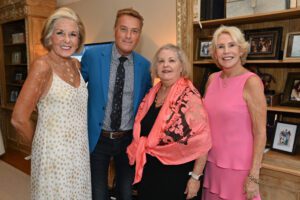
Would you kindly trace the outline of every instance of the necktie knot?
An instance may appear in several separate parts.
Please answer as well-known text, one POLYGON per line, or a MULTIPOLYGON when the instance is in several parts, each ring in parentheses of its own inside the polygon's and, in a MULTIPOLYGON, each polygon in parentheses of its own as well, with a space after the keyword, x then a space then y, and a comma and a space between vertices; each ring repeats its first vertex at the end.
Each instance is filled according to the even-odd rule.
POLYGON ((120 64, 123 64, 127 59, 127 57, 122 56, 120 57, 119 58, 120 64))

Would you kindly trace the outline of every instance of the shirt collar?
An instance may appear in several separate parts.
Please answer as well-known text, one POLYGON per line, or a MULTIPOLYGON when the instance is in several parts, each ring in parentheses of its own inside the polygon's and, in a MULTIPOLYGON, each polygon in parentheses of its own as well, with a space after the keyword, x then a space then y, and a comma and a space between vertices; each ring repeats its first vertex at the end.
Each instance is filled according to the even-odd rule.
MULTIPOLYGON (((122 56, 118 51, 115 43, 114 42, 112 49, 112 59, 114 60, 118 60, 120 56, 121 57, 122 56)), ((128 57, 126 58, 130 61, 134 60, 133 59, 133 54, 131 53, 128 55, 124 57, 128 57)))

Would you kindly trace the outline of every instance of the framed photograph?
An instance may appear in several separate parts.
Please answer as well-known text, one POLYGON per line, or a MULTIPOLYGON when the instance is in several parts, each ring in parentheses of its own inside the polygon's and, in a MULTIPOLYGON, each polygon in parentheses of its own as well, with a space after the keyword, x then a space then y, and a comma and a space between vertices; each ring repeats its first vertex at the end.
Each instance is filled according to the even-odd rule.
POLYGON ((23 74, 21 73, 16 73, 15 76, 15 80, 18 81, 23 80, 23 74))
POLYGON ((12 58, 11 63, 14 64, 21 64, 21 52, 19 51, 15 51, 17 52, 12 52, 12 58))
POLYGON ((287 33, 286 39, 285 41, 284 56, 284 60, 300 59, 300 32, 293 32, 291 33, 287 33))
POLYGON ((208 59, 212 57, 210 56, 209 52, 209 48, 211 44, 211 38, 198 38, 197 41, 196 48, 196 52, 195 56, 196 60, 204 59, 208 59))
POLYGON ((230 18, 240 16, 242 16, 254 14, 254 9, 251 5, 250 0, 226 0, 226 18, 230 18))
POLYGON ((300 107, 300 72, 290 72, 288 74, 286 82, 284 91, 281 105, 293 106, 300 107))
POLYGON ((288 153, 292 154, 295 153, 297 142, 297 136, 299 131, 298 124, 283 122, 278 121, 276 124, 275 129, 274 137, 272 145, 272 149, 288 153))
POLYGON ((17 99, 19 92, 18 90, 12 90, 10 93, 10 97, 9 101, 12 103, 15 103, 17 99))
POLYGON ((12 42, 13 44, 24 43, 25 42, 25 38, 24 33, 20 32, 22 33, 13 33, 12 36, 12 42))
POLYGON ((15 83, 20 83, 21 84, 25 81, 26 75, 24 72, 15 72, 13 80, 15 83))
POLYGON ((259 60, 260 59, 280 59, 281 37, 282 39, 282 27, 275 27, 273 28, 260 29, 246 30, 244 31, 246 40, 248 41, 250 46, 249 53, 247 59, 259 60))

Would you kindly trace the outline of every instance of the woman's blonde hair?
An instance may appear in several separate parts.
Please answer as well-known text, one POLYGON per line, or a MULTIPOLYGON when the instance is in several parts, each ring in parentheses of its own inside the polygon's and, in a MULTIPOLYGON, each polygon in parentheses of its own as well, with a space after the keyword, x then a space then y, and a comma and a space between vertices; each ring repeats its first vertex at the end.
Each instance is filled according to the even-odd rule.
POLYGON ((221 68, 220 64, 219 64, 217 59, 215 56, 217 41, 220 35, 226 33, 224 34, 229 34, 231 37, 237 44, 240 48, 242 52, 242 55, 240 56, 242 65, 243 65, 246 63, 246 59, 248 55, 249 49, 249 43, 245 40, 244 35, 240 29, 234 26, 226 26, 222 25, 214 32, 211 46, 210 47, 210 53, 212 58, 215 62, 219 68, 221 68))
POLYGON ((43 28, 41 38, 41 42, 46 49, 50 51, 52 47, 52 43, 50 39, 52 34, 54 30, 54 26, 57 20, 60 19, 64 18, 72 20, 77 24, 79 33, 79 42, 78 47, 75 52, 79 52, 82 47, 84 43, 85 37, 85 29, 83 24, 80 18, 72 9, 65 7, 61 7, 54 11, 54 13, 50 16, 48 18, 43 28))
POLYGON ((153 79, 158 77, 157 73, 158 57, 161 51, 164 50, 170 50, 174 52, 175 52, 176 56, 180 62, 182 67, 182 70, 181 77, 188 78, 192 77, 191 76, 190 68, 191 68, 190 64, 186 55, 182 49, 177 46, 173 44, 166 44, 164 45, 158 49, 154 56, 152 63, 151 70, 151 75, 153 79))

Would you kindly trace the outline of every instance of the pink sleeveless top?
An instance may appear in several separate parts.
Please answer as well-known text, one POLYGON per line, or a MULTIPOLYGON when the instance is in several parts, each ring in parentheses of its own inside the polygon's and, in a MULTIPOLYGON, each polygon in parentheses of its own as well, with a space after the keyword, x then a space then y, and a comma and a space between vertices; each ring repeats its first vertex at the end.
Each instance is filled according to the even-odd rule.
POLYGON ((244 74, 226 79, 225 80, 220 77, 221 72, 217 72, 207 89, 204 99, 204 105, 207 111, 211 128, 212 144, 213 145, 208 155, 208 161, 215 163, 218 166, 224 168, 228 168, 240 170, 250 170, 252 163, 253 139, 251 118, 245 101, 243 97, 243 91, 246 80, 251 76, 255 75, 254 73, 248 72, 244 74))

